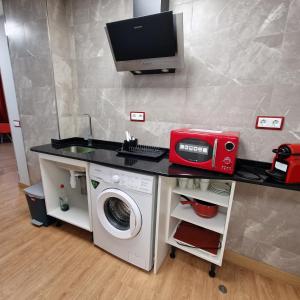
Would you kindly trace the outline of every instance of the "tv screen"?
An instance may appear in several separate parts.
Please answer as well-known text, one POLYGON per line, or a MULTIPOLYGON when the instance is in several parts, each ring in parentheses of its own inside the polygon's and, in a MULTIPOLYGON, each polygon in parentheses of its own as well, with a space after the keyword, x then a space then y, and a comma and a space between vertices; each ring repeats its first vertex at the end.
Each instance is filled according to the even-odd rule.
POLYGON ((140 59, 175 56, 177 51, 177 44, 173 21, 173 15, 172 11, 136 18, 109 23, 106 24, 107 29, 116 61, 124 61, 140 59))

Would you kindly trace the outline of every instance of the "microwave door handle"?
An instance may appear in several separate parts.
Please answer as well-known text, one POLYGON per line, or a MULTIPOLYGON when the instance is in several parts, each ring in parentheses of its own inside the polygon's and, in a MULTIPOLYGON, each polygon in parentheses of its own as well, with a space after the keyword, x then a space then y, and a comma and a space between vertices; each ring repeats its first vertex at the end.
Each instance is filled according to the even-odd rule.
POLYGON ((212 156, 212 168, 214 169, 216 165, 216 156, 218 144, 218 139, 215 139, 214 144, 212 156))

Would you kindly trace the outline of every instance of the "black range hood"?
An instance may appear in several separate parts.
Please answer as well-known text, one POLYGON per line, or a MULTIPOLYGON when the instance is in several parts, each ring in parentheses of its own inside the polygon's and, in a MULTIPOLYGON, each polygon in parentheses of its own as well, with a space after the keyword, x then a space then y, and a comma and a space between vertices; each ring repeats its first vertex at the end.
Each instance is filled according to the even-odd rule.
POLYGON ((134 75, 161 73, 168 73, 175 72, 175 68, 183 68, 183 39, 182 14, 175 14, 171 11, 167 11, 158 13, 115 22, 107 23, 105 28, 117 71, 131 71, 134 75))
POLYGON ((175 56, 177 51, 177 42, 174 30, 173 21, 173 15, 171 11, 127 20, 125 20, 106 24, 107 29, 116 61, 122 61, 140 59, 175 56))

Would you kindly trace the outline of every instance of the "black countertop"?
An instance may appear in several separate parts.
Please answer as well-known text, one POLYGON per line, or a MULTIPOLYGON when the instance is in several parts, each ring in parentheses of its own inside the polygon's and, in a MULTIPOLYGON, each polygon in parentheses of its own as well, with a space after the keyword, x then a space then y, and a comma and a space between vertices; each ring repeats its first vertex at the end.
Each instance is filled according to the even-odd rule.
POLYGON ((31 148, 31 151, 79 160, 85 161, 110 167, 114 167, 131 171, 146 173, 156 175, 171 177, 188 177, 197 178, 222 179, 261 185, 284 189, 300 191, 300 184, 294 184, 290 185, 278 182, 271 179, 265 174, 265 170, 270 169, 271 164, 262 162, 240 159, 237 160, 236 169, 234 174, 230 175, 188 167, 173 164, 169 162, 167 155, 156 161, 126 156, 128 157, 120 156, 116 151, 121 147, 121 143, 97 140, 93 140, 93 146, 97 150, 89 153, 72 153, 61 149, 73 145, 87 146, 87 141, 81 138, 63 139, 63 143, 59 141, 53 140, 52 144, 48 144, 34 147, 31 148), (254 178, 248 179, 242 176, 245 171, 254 178))

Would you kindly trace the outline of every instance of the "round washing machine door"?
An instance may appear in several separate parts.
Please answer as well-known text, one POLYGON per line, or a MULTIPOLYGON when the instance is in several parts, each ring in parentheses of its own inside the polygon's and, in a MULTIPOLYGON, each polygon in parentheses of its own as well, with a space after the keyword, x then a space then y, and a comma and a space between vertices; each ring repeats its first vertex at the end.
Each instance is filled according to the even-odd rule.
POLYGON ((109 234, 117 238, 124 239, 129 239, 135 237, 139 232, 141 228, 142 224, 142 216, 140 211, 137 205, 133 199, 129 195, 122 191, 117 189, 111 188, 103 191, 99 196, 97 200, 97 212, 99 221, 109 234))

